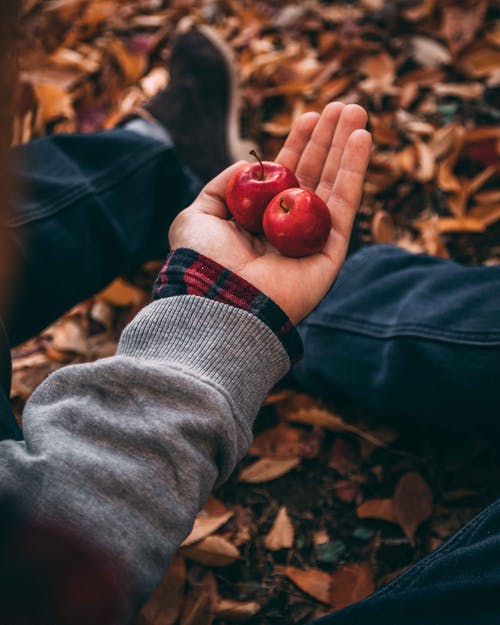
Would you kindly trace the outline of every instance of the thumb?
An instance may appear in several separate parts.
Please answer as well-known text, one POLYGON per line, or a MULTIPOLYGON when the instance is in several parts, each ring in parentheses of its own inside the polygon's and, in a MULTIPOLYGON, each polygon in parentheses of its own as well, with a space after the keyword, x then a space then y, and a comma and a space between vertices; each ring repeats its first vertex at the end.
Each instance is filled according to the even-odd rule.
POLYGON ((209 182, 201 191, 192 208, 200 213, 208 214, 224 219, 229 216, 229 212, 225 203, 225 194, 229 181, 234 173, 243 166, 249 164, 245 161, 241 160, 227 168, 209 182))

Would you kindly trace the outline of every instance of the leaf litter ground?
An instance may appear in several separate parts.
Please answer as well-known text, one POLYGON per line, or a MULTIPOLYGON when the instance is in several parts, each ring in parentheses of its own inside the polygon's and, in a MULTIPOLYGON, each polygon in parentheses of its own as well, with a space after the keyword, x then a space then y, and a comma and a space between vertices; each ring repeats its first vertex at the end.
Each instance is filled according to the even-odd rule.
MULTIPOLYGON (((191 22, 212 24, 231 45, 239 61, 243 89, 242 124, 245 134, 259 145, 266 158, 273 158, 296 116, 306 110, 319 110, 332 99, 360 103, 368 109, 375 144, 361 209, 370 218, 373 241, 394 243, 414 252, 423 252, 473 265, 500 262, 500 128, 500 15, 491 1, 428 0, 386 3, 381 0, 294 3, 199 0, 126 0, 25 0, 19 95, 13 129, 15 144, 51 133, 98 130, 112 127, 121 116, 165 86, 169 80, 165 65, 176 26, 191 22)), ((241 622, 265 624, 300 623, 360 599, 433 550, 497 496, 500 473, 495 447, 430 428, 403 429, 336 396, 324 402, 285 385, 271 394, 256 420, 256 442, 228 482, 210 499, 157 591, 137 618, 137 623, 156 625, 203 625, 241 622)), ((13 350, 12 404, 19 418, 30 394, 49 373, 69 363, 87 362, 113 354, 121 328, 146 304, 159 263, 154 262, 114 282, 106 291, 79 305, 39 336, 13 350)))

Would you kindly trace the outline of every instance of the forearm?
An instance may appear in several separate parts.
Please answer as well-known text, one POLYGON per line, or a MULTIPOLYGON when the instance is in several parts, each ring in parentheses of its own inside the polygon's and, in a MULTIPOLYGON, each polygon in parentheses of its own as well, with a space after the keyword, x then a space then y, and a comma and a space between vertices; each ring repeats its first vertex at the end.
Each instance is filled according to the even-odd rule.
POLYGON ((190 529, 195 516, 214 484, 226 478, 250 442, 252 421, 266 392, 288 369, 290 361, 277 336, 254 315, 233 307, 191 295, 162 299, 145 308, 125 330, 116 356, 90 364, 66 367, 52 375, 34 394, 24 410, 25 443, 2 442, 0 467, 1 485, 21 491, 36 514, 62 522, 96 541, 132 570, 137 581, 137 600, 143 600, 159 580, 175 550, 190 529))

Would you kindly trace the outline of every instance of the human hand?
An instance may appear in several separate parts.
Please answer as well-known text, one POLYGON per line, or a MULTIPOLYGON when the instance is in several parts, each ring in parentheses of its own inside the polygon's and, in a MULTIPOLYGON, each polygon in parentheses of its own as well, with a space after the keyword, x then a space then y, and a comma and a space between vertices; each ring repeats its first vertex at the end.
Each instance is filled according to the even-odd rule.
POLYGON ((171 249, 183 247, 190 248, 214 260, 242 277, 277 303, 295 324, 312 311, 326 294, 341 269, 347 250, 353 222, 361 198, 364 179, 371 151, 371 135, 364 129, 368 115, 359 105, 345 105, 338 102, 327 105, 321 114, 305 113, 296 120, 284 145, 275 160, 295 172, 301 185, 314 191, 327 203, 332 219, 332 229, 324 249, 318 253, 304 258, 288 258, 278 253, 264 237, 250 234, 233 221, 224 200, 225 192, 230 177, 244 162, 235 163, 206 185, 192 205, 180 213, 172 224, 169 235, 171 249))

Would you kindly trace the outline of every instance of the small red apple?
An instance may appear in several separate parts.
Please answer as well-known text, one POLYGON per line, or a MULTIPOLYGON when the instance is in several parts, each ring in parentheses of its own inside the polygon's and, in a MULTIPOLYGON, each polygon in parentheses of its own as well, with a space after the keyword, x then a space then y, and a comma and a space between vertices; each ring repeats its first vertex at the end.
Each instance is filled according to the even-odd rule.
POLYGON ((293 257, 301 257, 313 254, 322 250, 328 238, 332 226, 330 213, 325 203, 320 197, 310 190, 298 188, 292 188, 276 195, 266 208, 263 219, 263 226, 265 235, 269 242, 283 255, 293 257))
POLYGON ((258 234, 263 232, 262 218, 267 205, 274 196, 288 188, 300 186, 296 177, 287 167, 271 161, 261 161, 253 149, 251 153, 255 156, 259 162, 243 166, 233 174, 226 190, 226 203, 235 221, 251 233, 258 234))

